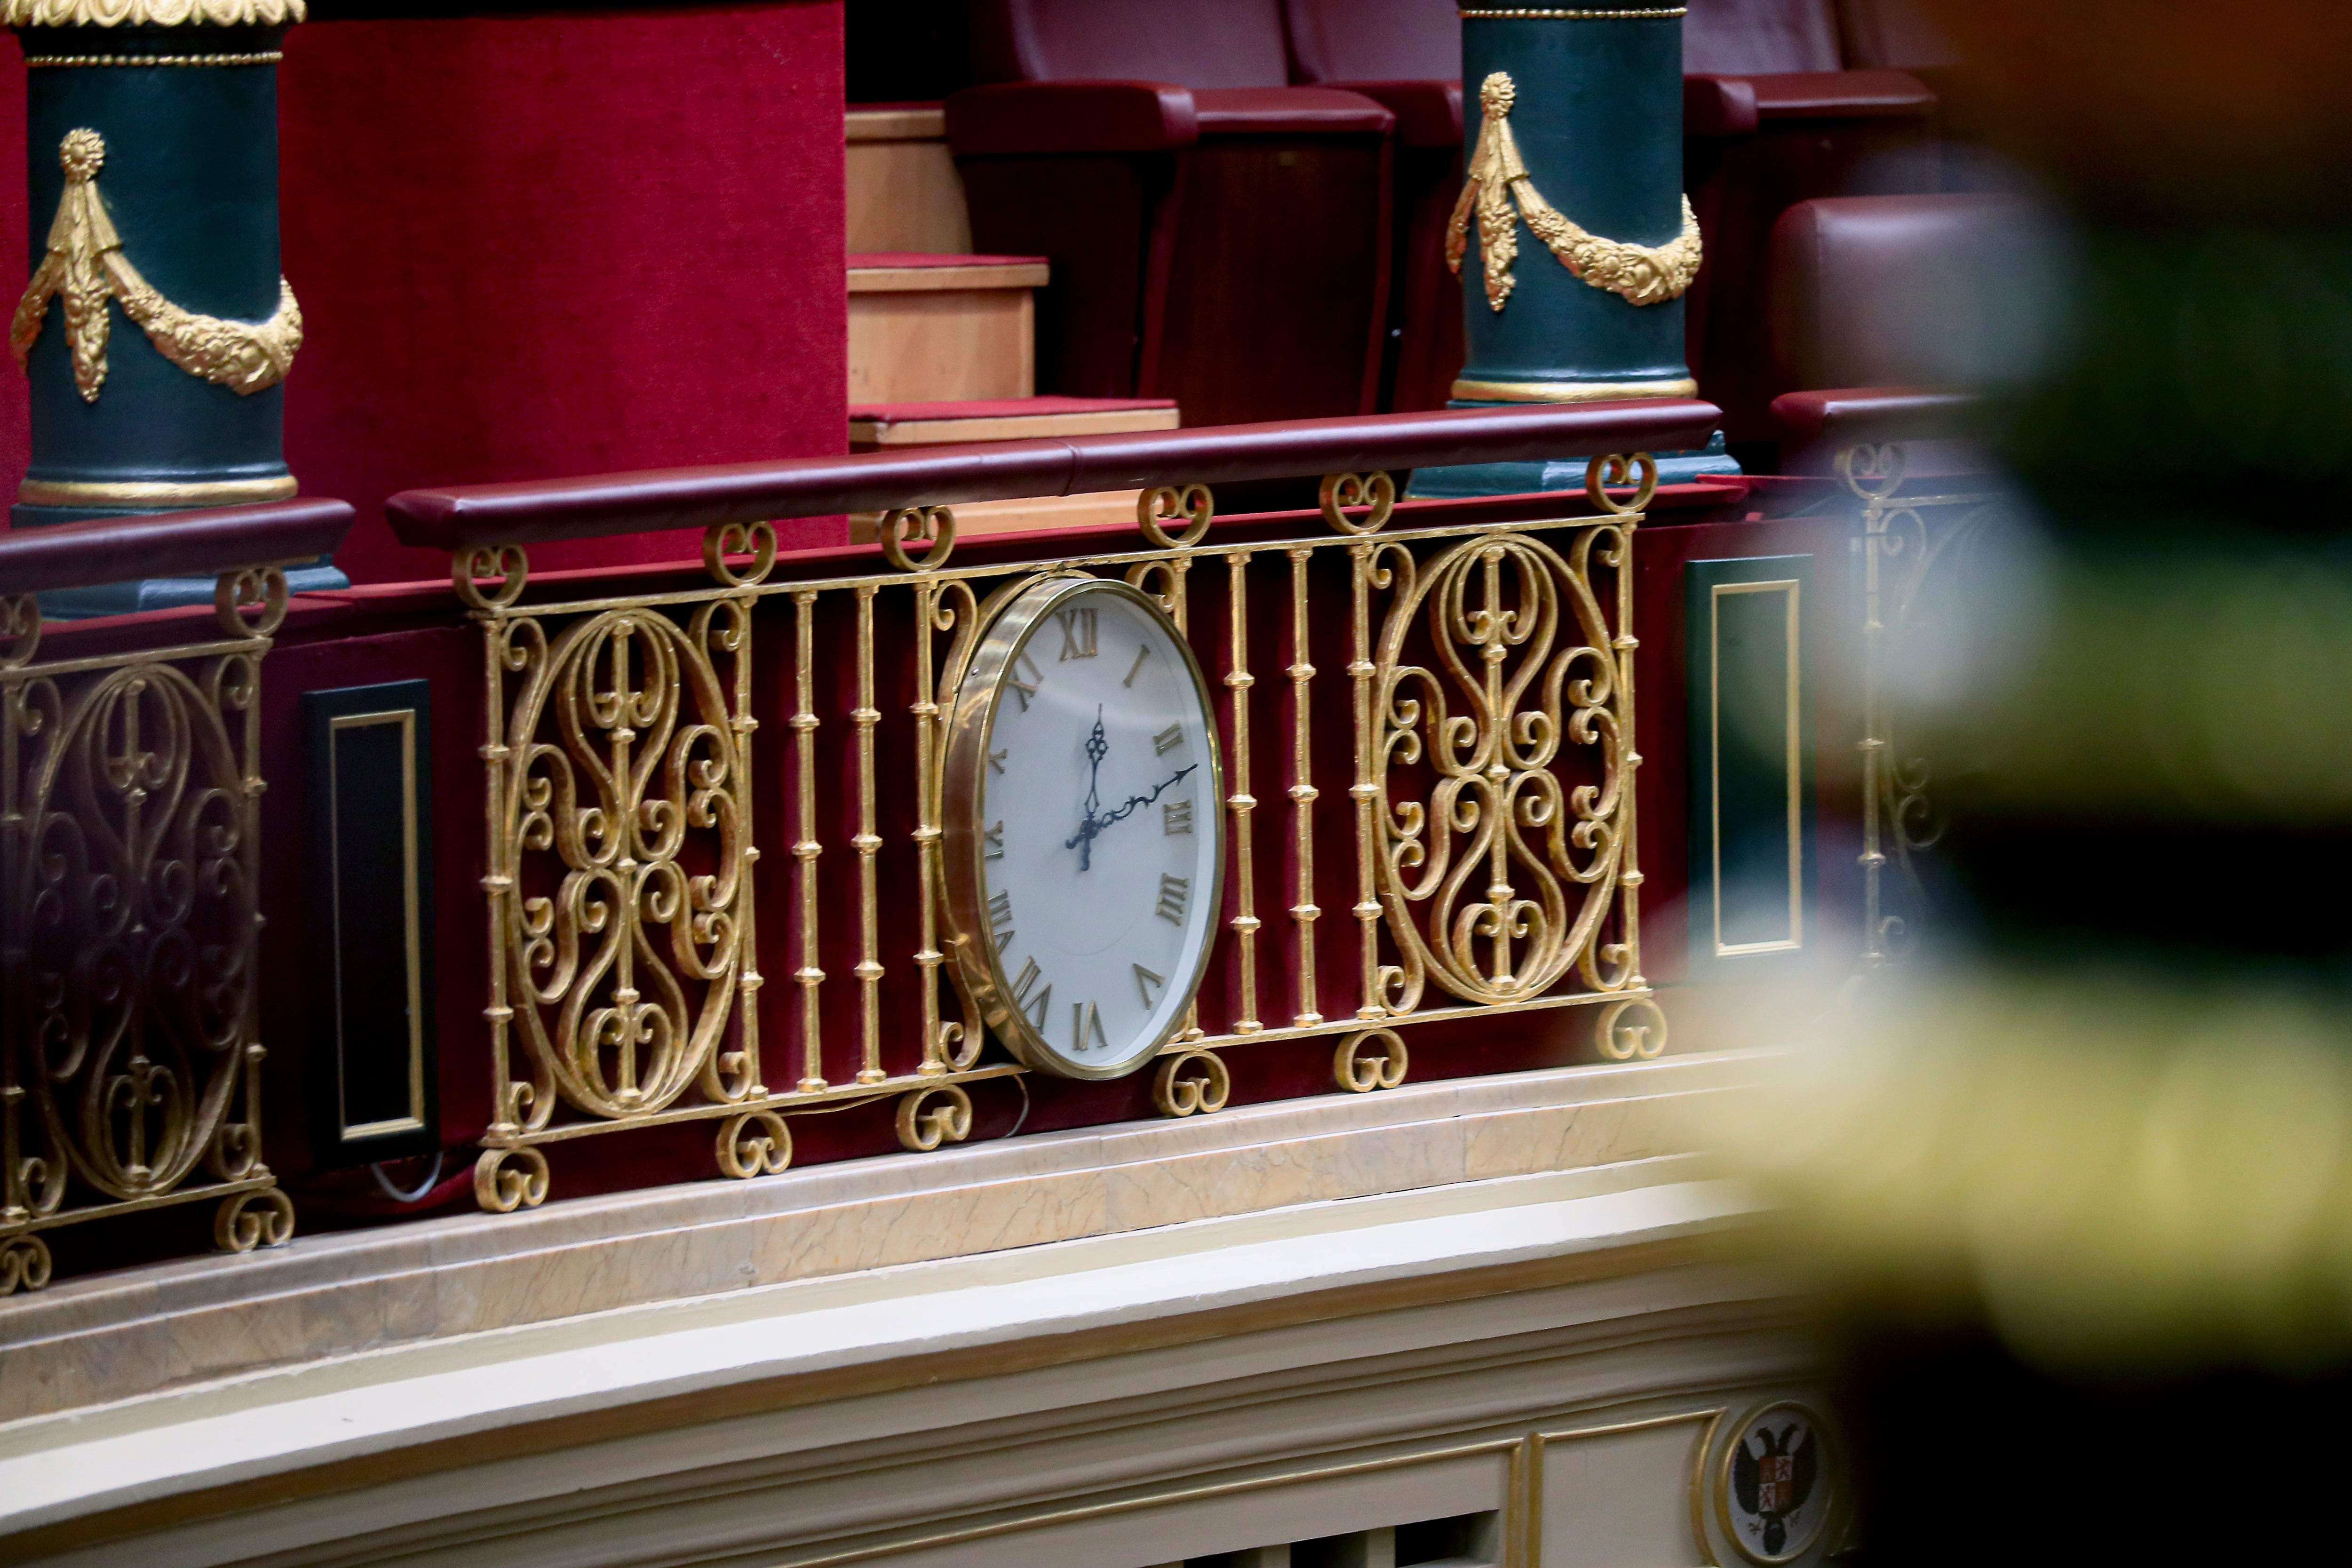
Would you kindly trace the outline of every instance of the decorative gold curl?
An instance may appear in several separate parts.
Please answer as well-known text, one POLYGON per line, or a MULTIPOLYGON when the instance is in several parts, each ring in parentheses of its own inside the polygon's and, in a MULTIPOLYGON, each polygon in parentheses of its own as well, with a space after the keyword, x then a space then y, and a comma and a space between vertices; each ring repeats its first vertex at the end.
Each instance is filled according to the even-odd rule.
POLYGON ((520 1147, 487 1149, 477 1160, 474 1183, 478 1203, 484 1211, 502 1214, 541 1205, 549 1194, 551 1183, 548 1163, 543 1153, 534 1147, 520 1147), (510 1160, 515 1168, 507 1167, 510 1160))
POLYGON ((1659 481, 1655 459, 1648 453, 1635 453, 1630 458, 1622 454, 1594 456, 1588 462, 1585 484, 1587 498, 1597 510, 1613 516, 1635 516, 1643 510, 1654 497, 1659 481), (1608 487, 1624 488, 1631 483, 1637 492, 1630 502, 1621 502, 1608 494, 1608 487), (1633 476, 1637 470, 1641 478, 1636 481, 1633 476))
POLYGON ((1350 1035, 1339 1046, 1334 1056, 1334 1078, 1338 1087, 1356 1093, 1400 1087, 1407 1076, 1409 1058, 1404 1040, 1393 1029, 1375 1028, 1350 1035), (1378 1046, 1378 1055, 1359 1055, 1366 1046, 1378 1046))
POLYGON ((1154 1087, 1154 1103, 1163 1115, 1178 1118, 1220 1110, 1228 1103, 1231 1087, 1229 1070, 1220 1057, 1207 1049, 1195 1049, 1167 1058, 1160 1066, 1154 1087))
POLYGON ((1138 518, 1139 529, 1153 546, 1163 549, 1188 548, 1197 545, 1207 533, 1215 515, 1213 493, 1205 485, 1190 485, 1150 488, 1142 491, 1138 498, 1138 518), (1170 535, 1164 523, 1181 519, 1186 520, 1187 525, 1179 534, 1170 535))
POLYGON ((969 1136, 972 1123, 972 1106, 968 1093, 958 1084, 939 1084, 925 1087, 900 1097, 896 1117, 897 1133, 902 1147, 913 1152, 931 1152, 946 1143, 961 1142, 969 1136), (927 1103, 934 1095, 941 1098, 946 1103, 927 1109, 927 1103))
POLYGON ((271 566, 223 574, 216 580, 215 596, 215 618, 225 633, 233 637, 257 639, 268 637, 282 624, 287 610, 288 586, 282 567, 271 566), (258 614, 249 620, 244 612, 257 608, 258 614))
POLYGON ((19 1290, 37 1291, 46 1288, 52 1276, 52 1258, 45 1241, 37 1235, 21 1235, 0 1242, 0 1298, 19 1290))
POLYGON ((723 1173, 739 1180, 780 1173, 790 1166, 793 1152, 789 1128, 783 1118, 772 1110, 757 1110, 729 1118, 721 1126, 717 1141, 717 1161, 723 1173))
POLYGON ((1664 1051, 1669 1038, 1666 1017, 1653 997, 1634 996, 1616 1001, 1604 1009, 1595 1023, 1595 1046, 1602 1057, 1620 1061, 1654 1058, 1664 1051), (1625 1023, 1628 1014, 1649 1020, 1643 1023, 1625 1023))
POLYGON ((96 132, 78 127, 62 139, 58 154, 68 180, 47 237, 46 254, 22 295, 12 321, 9 342, 20 368, 26 366, 54 296, 63 296, 66 333, 77 386, 84 402, 97 402, 107 374, 108 300, 113 299, 165 358, 186 372, 246 396, 281 383, 302 342, 302 318, 290 287, 281 276, 278 311, 261 323, 240 321, 190 312, 162 297, 129 261, 94 182, 105 158, 104 142, 96 132))
POLYGON ((1843 447, 1835 458, 1835 468, 1842 481, 1859 498, 1869 502, 1883 501, 1894 496, 1906 478, 1906 452, 1902 443, 1863 444, 1843 447))
POLYGON ((1529 227, 1569 271, 1586 284, 1612 292, 1639 307, 1678 299, 1694 281, 1702 261, 1701 236, 1695 212, 1686 195, 1682 200, 1682 227, 1678 237, 1662 247, 1644 246, 1593 236, 1553 208, 1533 186, 1507 121, 1517 91, 1508 73, 1490 73, 1479 89, 1483 118, 1463 190, 1449 221, 1444 248, 1449 268, 1458 275, 1467 243, 1467 230, 1475 209, 1478 226, 1485 290, 1491 310, 1502 312, 1516 285, 1511 270, 1517 254, 1514 205, 1529 227))
POLYGON ((486 612, 506 608, 518 601, 528 581, 527 552, 520 545, 463 547, 452 554, 452 587, 462 602, 473 610, 486 612), (480 582, 495 578, 499 584, 487 595, 482 591, 480 582))
POLYGON ((892 509, 884 513, 878 526, 878 541, 887 560, 898 570, 912 572, 933 571, 944 566, 956 543, 956 525, 951 509, 944 506, 892 509), (929 541, 930 547, 920 558, 908 556, 905 544, 915 540, 929 541))
POLYGON ((702 553, 708 573, 714 580, 726 586, 748 586, 762 581, 772 567, 778 546, 772 523, 763 521, 747 524, 731 522, 715 524, 705 531, 702 553), (739 571, 730 563, 729 557, 751 556, 749 567, 739 571))
POLYGON ((224 1201, 215 1212, 214 1233, 216 1247, 222 1251, 244 1253, 260 1247, 280 1247, 291 1239, 295 1226, 295 1210, 289 1195, 273 1187, 236 1194, 224 1201))
POLYGON ((1325 476, 1321 483, 1318 500, 1324 519, 1334 530, 1344 534, 1361 536, 1377 532, 1391 520, 1396 498, 1395 483, 1388 473, 1377 470, 1368 475, 1343 473, 1325 476), (1360 506, 1370 509, 1361 520, 1349 518, 1344 509, 1360 506))
POLYGON ((0 668, 18 668, 29 663, 37 649, 41 637, 42 625, 37 595, 26 594, 10 596, 0 596, 0 668))

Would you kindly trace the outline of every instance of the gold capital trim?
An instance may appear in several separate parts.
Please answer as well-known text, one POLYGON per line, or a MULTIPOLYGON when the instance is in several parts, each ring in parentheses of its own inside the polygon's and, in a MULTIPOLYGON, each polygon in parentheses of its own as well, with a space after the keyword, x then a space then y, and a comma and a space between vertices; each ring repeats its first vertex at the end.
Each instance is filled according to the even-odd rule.
POLYGON ((1516 225, 1519 216, 1571 274, 1589 285, 1612 292, 1639 307, 1680 298, 1696 276, 1703 254, 1696 216, 1686 195, 1682 198, 1683 228, 1676 238, 1661 247, 1644 246, 1593 236, 1553 208, 1533 186, 1507 121, 1517 92, 1510 75, 1497 71, 1487 76, 1479 89, 1483 116, 1465 186, 1448 224, 1444 251, 1449 269, 1459 275, 1474 207, 1478 226, 1484 287, 1491 310, 1502 312, 1516 285, 1510 268, 1517 255, 1516 225))
POLYGON ((20 487, 17 500, 26 505, 89 508, 110 506, 169 507, 200 507, 253 503, 290 499, 298 493, 298 481, 289 475, 269 479, 211 481, 47 481, 26 479, 20 487))
POLYGON ((125 27, 207 25, 215 26, 269 26, 299 23, 307 17, 307 0, 0 0, 0 26, 14 27, 87 26, 125 27))
POLYGON ((1640 398, 1678 398, 1696 396, 1697 387, 1694 378, 1664 381, 1589 382, 1516 382, 1457 380, 1452 385, 1451 397, 1461 401, 1571 403, 1640 398))
POLYGON ((62 138, 58 156, 68 179, 47 237, 47 252, 20 300, 10 328, 10 346, 21 369, 26 366, 54 296, 63 296, 66 335, 77 385, 83 401, 96 403, 106 377, 110 297, 145 333, 160 353, 187 373, 247 396, 281 383, 302 341, 302 317, 289 286, 281 276, 278 309, 267 321, 247 322, 193 313, 162 297, 128 259, 95 183, 107 151, 99 132, 79 127, 62 138))
POLYGON ((1460 8, 1458 14, 1462 19, 1556 19, 1577 20, 1666 19, 1685 17, 1687 8, 1684 6, 1593 9, 1584 8, 1460 8))

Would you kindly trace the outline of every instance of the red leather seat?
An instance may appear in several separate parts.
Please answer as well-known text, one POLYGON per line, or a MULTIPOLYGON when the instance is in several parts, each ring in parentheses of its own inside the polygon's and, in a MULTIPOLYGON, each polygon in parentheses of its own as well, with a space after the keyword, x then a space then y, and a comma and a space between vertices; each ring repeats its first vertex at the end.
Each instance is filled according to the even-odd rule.
POLYGON ((1689 358, 1704 396, 1726 408, 1726 433, 1735 441, 1770 438, 1770 363, 1764 280, 1767 242, 1777 218, 1793 204, 1817 197, 1934 191, 1938 184, 1933 137, 1937 96, 1915 76, 1889 68, 1847 69, 1832 0, 1713 0, 1691 7, 1685 20, 1685 181, 1706 237, 1706 259, 1688 300, 1689 358))
POLYGON ((1039 390, 1073 395, 1174 397, 1190 425, 1370 412, 1375 404, 1389 280, 1392 111, 1369 97, 1341 90, 1291 87, 1279 0, 974 0, 972 53, 985 83, 947 100, 948 133, 964 179, 976 247, 1049 256, 1055 279, 1039 301, 1039 390))
MULTIPOLYGON (((2044 259, 2050 252, 2030 204, 1990 192, 1811 199, 1783 212, 1770 234, 1769 290, 1771 394, 1895 388, 1966 391, 2013 378, 2040 334, 2047 301, 2036 294, 2053 286, 2044 259)), ((1791 427, 1785 407, 1777 422, 1783 437, 1801 441, 1815 432, 1791 427)))
POLYGON ((1462 180, 1463 131, 1460 20, 1454 0, 1284 0, 1294 75, 1300 81, 1346 89, 1380 101, 1397 116, 1395 288, 1390 311, 1391 350, 1383 374, 1383 406, 1400 410, 1444 408, 1464 358, 1460 283, 1444 263, 1444 231, 1462 180))

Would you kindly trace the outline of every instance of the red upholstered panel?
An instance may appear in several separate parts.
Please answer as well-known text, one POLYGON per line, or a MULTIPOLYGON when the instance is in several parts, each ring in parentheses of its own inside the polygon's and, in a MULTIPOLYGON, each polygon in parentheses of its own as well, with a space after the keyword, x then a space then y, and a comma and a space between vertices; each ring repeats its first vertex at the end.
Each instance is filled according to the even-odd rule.
POLYGON ((1451 80, 1461 77, 1461 26, 1455 0, 1285 0, 1295 71, 1300 81, 1451 80))
MULTIPOLYGON (((11 32, 0 45, 0 169, 9 172, 0 182, 0 257, 24 260, 29 276, 28 225, 25 181, 21 171, 26 169, 25 79, 20 44, 11 32)), ((27 465, 29 453, 28 399, 26 379, 10 363, 0 361, 0 508, 13 501, 27 465)))
MULTIPOLYGON (((307 341, 288 383, 287 456, 306 493, 342 496, 362 511, 339 562, 359 582, 444 576, 446 559, 394 543, 379 508, 386 495, 415 487, 846 451, 841 5, 821 3, 465 20, 309 23, 289 32, 280 77, 285 269, 305 309, 307 341)), ((677 557, 679 540, 643 537, 550 547, 546 568, 677 557)), ((21 138, 22 112, 0 107, 0 121, 21 138)))
POLYGON ((1289 80, 1279 0, 976 0, 972 16, 974 61, 984 80, 1147 79, 1196 88, 1274 87, 1289 80))
POLYGON ((1684 22, 1684 69, 1690 73, 1732 74, 1833 71, 1842 67, 1838 29, 1831 0, 1693 0, 1684 22))

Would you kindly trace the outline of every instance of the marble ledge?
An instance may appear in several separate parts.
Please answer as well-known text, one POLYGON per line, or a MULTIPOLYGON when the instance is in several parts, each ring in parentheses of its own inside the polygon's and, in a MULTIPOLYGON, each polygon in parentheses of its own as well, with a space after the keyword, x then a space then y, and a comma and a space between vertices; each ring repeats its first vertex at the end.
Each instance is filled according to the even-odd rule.
POLYGON ((816 1167, 747 1183, 712 1181, 562 1203, 514 1215, 465 1215, 309 1238, 265 1254, 200 1258, 56 1285, 43 1294, 0 1303, 0 1424, 329 1357, 780 1283, 1384 1194, 1671 1159, 1690 1151, 1696 1106, 1759 1081, 1764 1058, 1726 1054, 1412 1085, 1391 1090, 1235 1108, 1212 1116, 1081 1130, 816 1167))

